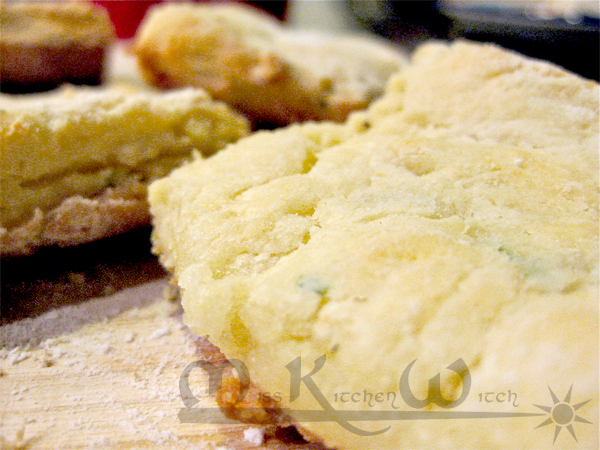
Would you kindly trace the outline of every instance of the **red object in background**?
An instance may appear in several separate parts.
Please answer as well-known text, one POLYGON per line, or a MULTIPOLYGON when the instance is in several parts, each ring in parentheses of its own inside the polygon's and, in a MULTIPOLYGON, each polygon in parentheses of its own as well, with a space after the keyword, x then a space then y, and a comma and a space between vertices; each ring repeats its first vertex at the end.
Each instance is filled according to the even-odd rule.
POLYGON ((118 38, 124 39, 128 39, 133 37, 147 10, 153 5, 161 2, 161 0, 94 0, 93 3, 100 5, 106 9, 115 27, 118 38))
MULTIPOLYGON (((162 0, 93 0, 93 3, 100 5, 106 9, 115 27, 118 38, 123 39, 128 39, 133 37, 139 25, 148 9, 153 5, 162 2, 162 0)), ((245 3, 251 4, 267 11, 277 17, 283 19, 285 15, 286 5, 286 1, 246 1, 245 3)), ((194 0, 198 2, 204 0, 194 0)))

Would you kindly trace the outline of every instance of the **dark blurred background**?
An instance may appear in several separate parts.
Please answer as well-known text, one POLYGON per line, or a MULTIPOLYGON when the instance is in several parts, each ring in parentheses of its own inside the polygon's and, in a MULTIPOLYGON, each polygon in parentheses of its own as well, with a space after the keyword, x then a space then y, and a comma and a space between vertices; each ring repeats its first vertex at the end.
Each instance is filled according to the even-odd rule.
MULTIPOLYGON (((339 32, 342 21, 346 24, 341 31, 346 31, 351 28, 369 30, 411 50, 420 43, 431 38, 449 40, 461 38, 485 42, 494 42, 506 48, 513 49, 530 56, 554 62, 585 77, 599 80, 600 32, 598 14, 599 2, 574 0, 558 2, 513 0, 463 1, 452 0, 438 1, 350 0, 299 0, 275 1, 242 1, 269 12, 280 19, 295 21, 303 14, 301 26, 312 28, 327 29, 329 24, 339 32), (580 11, 576 10, 577 5, 587 5, 580 11)), ((132 38, 147 9, 162 0, 93 0, 107 9, 116 27, 118 36, 125 39, 132 38)))
POLYGON ((582 2, 570 1, 548 2, 540 0, 536 2, 516 1, 424 1, 348 0, 349 7, 361 25, 380 35, 411 48, 428 38, 449 39, 464 38, 477 41, 492 42, 533 57, 548 60, 590 79, 599 80, 600 31, 598 15, 599 2, 582 2))

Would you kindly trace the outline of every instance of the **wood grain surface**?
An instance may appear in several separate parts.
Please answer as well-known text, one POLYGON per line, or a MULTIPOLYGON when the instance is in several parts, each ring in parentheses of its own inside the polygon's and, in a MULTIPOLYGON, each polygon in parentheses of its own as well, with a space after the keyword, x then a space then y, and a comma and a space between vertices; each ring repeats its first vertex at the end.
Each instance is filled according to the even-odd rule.
MULTIPOLYGON (((146 230, 104 241, 101 246, 81 246, 76 249, 57 249, 16 261, 3 262, 3 311, 8 311, 0 328, 0 441, 2 449, 20 448, 35 449, 141 448, 148 449, 322 449, 321 445, 304 442, 294 428, 265 425, 228 424, 224 425, 180 423, 178 414, 183 405, 179 389, 179 380, 185 366, 208 356, 206 351, 215 351, 207 341, 193 336, 181 320, 181 308, 166 275, 150 254, 146 230), (264 433, 263 443, 254 439, 264 433)), ((208 378, 201 370, 194 370, 189 376, 189 386, 200 401, 196 407, 216 406, 215 397, 208 394, 208 378)))

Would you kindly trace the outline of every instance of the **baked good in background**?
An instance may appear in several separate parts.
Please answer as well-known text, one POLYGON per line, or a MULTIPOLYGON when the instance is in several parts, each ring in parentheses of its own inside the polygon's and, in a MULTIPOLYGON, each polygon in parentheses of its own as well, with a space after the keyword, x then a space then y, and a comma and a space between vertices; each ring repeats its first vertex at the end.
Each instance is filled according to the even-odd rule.
POLYGON ((202 90, 191 88, 161 93, 128 87, 112 86, 101 89, 69 86, 49 93, 20 96, 3 95, 0 99, 0 139, 2 143, 0 166, 0 254, 26 254, 41 246, 56 244, 63 246, 87 242, 149 224, 146 197, 146 185, 149 181, 165 175, 191 156, 192 151, 196 150, 207 156, 245 135, 250 130, 247 120, 222 103, 214 101, 202 90))
POLYGON ((14 1, 1 1, 0 6, 0 54, 0 89, 4 92, 32 92, 52 89, 64 83, 92 85, 100 84, 102 80, 105 55, 110 45, 116 41, 115 31, 108 15, 104 9, 87 2, 65 1, 56 2, 14 1))
POLYGON ((305 32, 287 28, 273 17, 257 10, 237 4, 212 3, 184 4, 165 4, 152 7, 136 33, 134 49, 145 77, 150 84, 163 88, 195 86, 205 89, 215 98, 224 101, 244 113, 256 123, 266 122, 279 125, 308 120, 343 120, 351 111, 363 108, 381 93, 389 76, 404 65, 405 57, 397 48, 369 37, 330 36, 315 32, 305 32))
MULTIPOLYGON (((383 97, 364 112, 353 113, 347 122, 294 125, 284 129, 254 133, 207 160, 195 160, 149 186, 154 249, 180 285, 185 321, 196 335, 205 335, 229 357, 245 362, 252 380, 289 412, 326 409, 320 399, 301 381, 297 398, 291 399, 290 363, 297 362, 319 391, 334 410, 382 411, 396 409, 389 403, 340 402, 341 393, 397 393, 396 407, 411 412, 448 411, 439 403, 457 401, 461 405, 450 411, 541 413, 546 417, 510 419, 377 421, 371 422, 316 421, 299 423, 304 434, 339 449, 462 448, 567 448, 575 443, 565 429, 553 445, 552 436, 560 428, 550 415, 555 400, 548 390, 579 408, 571 413, 594 424, 598 424, 598 85, 546 62, 533 60, 495 46, 464 42, 427 44, 418 49, 411 64, 392 78, 383 97), (398 392, 400 376, 413 361, 409 386, 416 399, 433 400, 413 407, 403 403, 398 392), (477 393, 508 391, 518 394, 518 401, 490 406, 477 393), (445 369, 461 359, 470 373, 470 395, 463 399, 465 371, 445 369), (431 378, 440 373, 442 398, 430 398, 431 378), (376 436, 358 436, 352 426, 376 436), (535 428, 546 419, 555 426, 535 428)), ((592 448, 598 443, 598 426, 571 421, 579 446, 592 448)))

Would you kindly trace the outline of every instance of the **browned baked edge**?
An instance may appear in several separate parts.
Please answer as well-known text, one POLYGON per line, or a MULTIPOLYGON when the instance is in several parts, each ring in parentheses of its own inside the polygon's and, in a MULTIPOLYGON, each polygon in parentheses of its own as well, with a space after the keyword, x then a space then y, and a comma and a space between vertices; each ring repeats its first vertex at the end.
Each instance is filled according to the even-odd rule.
POLYGON ((214 98, 228 104, 245 115, 255 123, 267 122, 283 126, 296 122, 329 120, 341 122, 353 111, 366 107, 369 101, 362 101, 344 96, 332 96, 320 85, 311 86, 301 84, 284 61, 272 54, 267 54, 256 57, 225 37, 221 37, 217 47, 211 56, 214 62, 214 71, 209 73, 198 73, 174 70, 167 59, 173 55, 163 55, 159 49, 154 46, 138 44, 132 48, 137 57, 140 70, 148 84, 164 89, 179 88, 189 86, 205 89, 214 98))
POLYGON ((52 46, 17 43, 13 44, 5 43, 0 46, 1 56, 0 60, 0 91, 7 93, 22 93, 37 92, 52 89, 66 83, 78 85, 100 85, 103 79, 103 71, 106 55, 106 46, 89 46, 75 43, 57 47, 52 46))
MULTIPOLYGON (((237 397, 240 391, 240 379, 234 375, 233 370, 224 370, 221 379, 222 384, 215 397, 218 404, 226 417, 238 421, 242 424, 252 424, 266 427, 267 448, 281 450, 293 449, 300 450, 328 450, 319 437, 307 431, 279 410, 275 401, 262 394, 261 389, 251 382, 247 393, 242 401, 236 404, 237 397)), ((227 357, 205 337, 194 337, 194 342, 196 346, 196 353, 202 360, 217 365, 227 362, 227 357)), ((248 445, 242 441, 233 440, 226 442, 228 446, 236 450, 248 449, 248 445)))
POLYGON ((30 254, 39 247, 52 245, 67 246, 81 244, 121 233, 151 223, 146 196, 146 185, 138 182, 123 187, 107 189, 92 198, 74 196, 66 199, 58 206, 48 211, 36 209, 32 217, 23 225, 9 229, 0 228, 0 255, 9 255, 13 256, 30 254))

